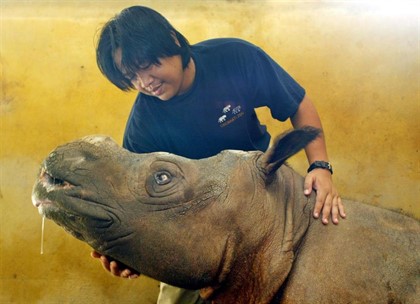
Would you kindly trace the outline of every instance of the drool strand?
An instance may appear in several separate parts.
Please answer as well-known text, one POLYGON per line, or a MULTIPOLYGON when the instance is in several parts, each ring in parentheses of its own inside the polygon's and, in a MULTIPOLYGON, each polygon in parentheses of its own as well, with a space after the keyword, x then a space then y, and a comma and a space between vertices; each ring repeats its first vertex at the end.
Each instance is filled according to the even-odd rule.
POLYGON ((40 254, 42 255, 44 251, 43 245, 44 241, 44 234, 45 220, 45 216, 43 216, 42 219, 41 234, 41 245, 40 254))

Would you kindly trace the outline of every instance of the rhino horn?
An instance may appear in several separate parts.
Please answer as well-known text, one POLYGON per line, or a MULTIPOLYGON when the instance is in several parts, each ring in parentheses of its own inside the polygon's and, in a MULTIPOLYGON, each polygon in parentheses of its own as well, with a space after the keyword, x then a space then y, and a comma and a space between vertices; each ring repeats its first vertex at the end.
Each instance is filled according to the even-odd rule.
POLYGON ((315 139, 322 133, 321 129, 313 128, 315 127, 306 126, 301 128, 290 130, 292 131, 287 131, 277 137, 273 142, 273 143, 268 149, 261 157, 259 160, 259 166, 266 175, 268 176, 275 172, 280 166, 284 164, 286 160, 298 152, 315 139))

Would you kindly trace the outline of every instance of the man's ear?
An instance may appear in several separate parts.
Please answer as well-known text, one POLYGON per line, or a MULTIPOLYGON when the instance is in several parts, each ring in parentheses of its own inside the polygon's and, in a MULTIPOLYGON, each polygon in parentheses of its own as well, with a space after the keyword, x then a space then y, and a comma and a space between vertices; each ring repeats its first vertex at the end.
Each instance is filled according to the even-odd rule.
POLYGON ((288 131, 280 135, 275 139, 273 143, 268 149, 260 158, 257 165, 268 175, 273 174, 280 166, 284 164, 287 159, 295 154, 320 135, 321 130, 310 126, 306 126, 301 128, 288 131))

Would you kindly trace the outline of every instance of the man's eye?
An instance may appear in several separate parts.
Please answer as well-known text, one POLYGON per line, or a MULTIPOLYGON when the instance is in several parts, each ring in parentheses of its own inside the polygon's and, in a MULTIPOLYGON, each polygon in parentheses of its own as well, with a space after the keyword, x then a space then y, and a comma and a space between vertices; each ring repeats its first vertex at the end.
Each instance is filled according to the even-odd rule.
POLYGON ((158 172, 154 174, 154 178, 157 184, 160 185, 164 185, 169 183, 172 179, 172 177, 170 173, 165 171, 161 171, 163 172, 158 172))
POLYGON ((132 74, 125 74, 124 76, 127 80, 131 82, 136 80, 137 76, 138 75, 132 74))
POLYGON ((145 64, 147 65, 140 66, 140 71, 145 71, 149 70, 152 66, 152 64, 145 64))

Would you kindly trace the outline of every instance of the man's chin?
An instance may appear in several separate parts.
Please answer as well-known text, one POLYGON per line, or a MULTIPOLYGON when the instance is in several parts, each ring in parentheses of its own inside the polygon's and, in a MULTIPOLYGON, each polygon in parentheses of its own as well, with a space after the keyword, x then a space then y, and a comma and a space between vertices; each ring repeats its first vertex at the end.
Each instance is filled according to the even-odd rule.
POLYGON ((147 91, 142 90, 141 93, 145 94, 146 95, 154 97, 159 99, 162 101, 167 101, 173 98, 176 94, 174 94, 171 92, 165 92, 167 91, 161 92, 157 92, 155 93, 147 91))
POLYGON ((163 101, 167 101, 173 98, 175 96, 172 94, 162 93, 164 94, 156 95, 152 95, 155 97, 163 101))

